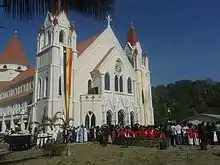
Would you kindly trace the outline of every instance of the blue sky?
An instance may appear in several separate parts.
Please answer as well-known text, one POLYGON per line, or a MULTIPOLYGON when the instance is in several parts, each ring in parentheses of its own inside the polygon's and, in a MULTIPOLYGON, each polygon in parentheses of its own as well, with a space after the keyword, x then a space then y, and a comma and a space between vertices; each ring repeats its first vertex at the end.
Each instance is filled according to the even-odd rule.
MULTIPOLYGON (((152 85, 168 84, 168 83, 183 79, 202 79, 211 78, 217 81, 220 79, 220 74, 218 71, 220 67, 220 12, 219 8, 220 4, 219 0, 139 0, 118 0, 113 18, 112 27, 122 45, 124 44, 128 30, 130 26, 130 21, 134 24, 140 41, 144 50, 149 52, 150 69, 152 73, 152 85)), ((0 12, 0 24, 7 27, 4 29, 0 29, 0 52, 5 47, 11 38, 14 30, 18 30, 22 42, 29 57, 34 65, 35 61, 36 41, 38 31, 45 18, 45 17, 32 21, 25 21, 11 20, 0 12)), ((78 41, 82 41, 97 33, 101 32, 105 28, 106 23, 98 22, 90 18, 82 16, 76 13, 70 13, 69 18, 76 23, 77 27, 78 41)))

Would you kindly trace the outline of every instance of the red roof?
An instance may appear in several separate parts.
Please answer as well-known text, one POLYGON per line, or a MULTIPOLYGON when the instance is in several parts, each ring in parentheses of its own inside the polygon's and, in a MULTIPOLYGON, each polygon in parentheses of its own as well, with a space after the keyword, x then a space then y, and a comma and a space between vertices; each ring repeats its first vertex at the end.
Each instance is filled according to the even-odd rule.
POLYGON ((129 31, 127 41, 128 42, 132 45, 130 46, 136 46, 137 41, 138 43, 138 38, 136 34, 135 28, 134 28, 133 24, 132 24, 129 31))
POLYGON ((17 34, 14 34, 13 38, 12 39, 0 57, 0 64, 16 64, 21 65, 30 66, 30 63, 26 55, 23 47, 21 43, 17 34))
POLYGON ((79 53, 80 56, 94 41, 98 38, 100 34, 98 34, 94 36, 85 41, 82 42, 77 45, 77 49, 79 53))
POLYGON ((13 100, 19 100, 23 97, 32 95, 33 93, 33 91, 26 91, 21 93, 20 93, 6 98, 1 100, 0 99, 0 104, 6 103, 13 100))

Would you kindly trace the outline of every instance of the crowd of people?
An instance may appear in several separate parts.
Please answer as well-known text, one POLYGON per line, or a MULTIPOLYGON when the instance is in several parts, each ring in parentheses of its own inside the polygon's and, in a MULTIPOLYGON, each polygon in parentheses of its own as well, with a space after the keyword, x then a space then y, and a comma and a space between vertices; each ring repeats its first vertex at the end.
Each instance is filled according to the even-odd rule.
POLYGON ((187 124, 181 124, 174 122, 169 122, 164 125, 150 126, 143 126, 136 124, 132 126, 128 126, 124 127, 119 125, 104 125, 100 127, 98 126, 88 129, 82 125, 78 127, 70 127, 61 131, 60 129, 55 129, 49 134, 44 131, 35 129, 33 135, 33 139, 37 146, 41 147, 50 140, 55 141, 59 141, 59 143, 81 143, 90 141, 94 142, 98 142, 105 146, 108 144, 122 144, 126 146, 128 138, 139 139, 147 139, 145 138, 154 139, 166 139, 169 145, 173 146, 180 145, 201 145, 201 142, 204 146, 209 144, 214 145, 220 144, 220 122, 214 123, 202 123, 197 125, 187 124))
POLYGON ((203 122, 197 125, 194 125, 190 123, 187 123, 182 125, 178 123, 175 122, 169 123, 166 128, 166 136, 169 140, 170 138, 170 143, 172 146, 181 145, 199 145, 202 143, 205 145, 215 145, 220 144, 220 123, 218 122, 214 123, 208 123, 210 122, 205 123, 203 122))

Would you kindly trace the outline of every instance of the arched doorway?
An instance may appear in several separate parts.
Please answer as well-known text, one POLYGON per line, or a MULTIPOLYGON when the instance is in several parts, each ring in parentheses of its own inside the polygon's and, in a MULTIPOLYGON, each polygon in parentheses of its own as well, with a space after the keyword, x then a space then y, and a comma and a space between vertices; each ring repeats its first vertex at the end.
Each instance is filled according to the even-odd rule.
POLYGON ((96 117, 94 113, 90 111, 89 111, 86 116, 85 119, 85 127, 88 129, 92 127, 96 126, 96 117))
POLYGON ((96 118, 93 112, 91 119, 91 127, 95 127, 96 125, 96 118))
POLYGON ((109 109, 106 114, 106 123, 109 125, 113 124, 112 123, 112 113, 109 109))
POLYGON ((118 124, 120 125, 124 125, 125 123, 125 114, 123 110, 119 110, 118 113, 118 124))
POLYGON ((85 118, 85 127, 88 128, 89 128, 89 119, 90 121, 88 113, 85 118))
POLYGON ((131 126, 135 124, 134 121, 135 123, 135 116, 134 112, 130 112, 130 124, 131 126))

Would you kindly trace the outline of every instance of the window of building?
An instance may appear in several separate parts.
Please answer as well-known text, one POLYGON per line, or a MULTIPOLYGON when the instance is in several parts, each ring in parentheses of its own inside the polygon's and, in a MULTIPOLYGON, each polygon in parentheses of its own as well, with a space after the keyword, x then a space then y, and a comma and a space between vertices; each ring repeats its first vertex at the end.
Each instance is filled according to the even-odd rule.
POLYGON ((89 78, 88 83, 88 94, 92 94, 92 82, 89 78))
POLYGON ((62 93, 62 85, 61 76, 59 76, 59 84, 58 95, 60 95, 61 97, 62 93))
POLYGON ((48 44, 51 44, 51 32, 49 31, 47 32, 48 38, 48 44))
POLYGON ((115 91, 119 91, 119 89, 117 88, 119 88, 118 84, 119 86, 118 81, 118 76, 116 74, 114 79, 115 81, 115 91))
POLYGON ((110 78, 109 73, 106 73, 105 76, 105 90, 110 90, 110 78))
POLYGON ((41 98, 42 94, 42 82, 41 78, 39 78, 38 83, 38 99, 41 98))
POLYGON ((31 89, 33 88, 33 83, 30 83, 31 89))
POLYGON ((65 38, 65 34, 63 30, 61 30, 59 34, 59 41, 60 43, 64 43, 65 38))
POLYGON ((123 92, 123 77, 121 75, 119 79, 120 87, 120 92, 123 92))
POLYGON ((7 69, 7 66, 5 65, 4 64, 3 69, 7 69))
POLYGON ((132 93, 132 82, 130 76, 127 80, 127 91, 128 93, 132 93))
POLYGON ((48 77, 46 76, 44 84, 44 97, 47 97, 48 95, 48 77))

